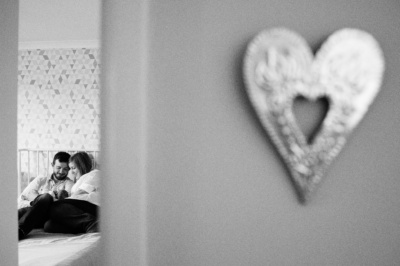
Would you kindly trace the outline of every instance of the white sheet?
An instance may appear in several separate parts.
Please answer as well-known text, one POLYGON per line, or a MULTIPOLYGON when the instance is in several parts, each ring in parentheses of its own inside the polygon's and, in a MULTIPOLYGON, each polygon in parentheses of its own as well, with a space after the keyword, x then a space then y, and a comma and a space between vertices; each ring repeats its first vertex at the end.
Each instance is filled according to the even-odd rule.
POLYGON ((38 265, 43 266, 56 266, 68 265, 73 266, 100 265, 100 254, 99 249, 100 233, 93 233, 77 235, 67 234, 54 234, 46 233, 37 229, 32 231, 26 239, 19 241, 19 266, 34 266, 38 265))

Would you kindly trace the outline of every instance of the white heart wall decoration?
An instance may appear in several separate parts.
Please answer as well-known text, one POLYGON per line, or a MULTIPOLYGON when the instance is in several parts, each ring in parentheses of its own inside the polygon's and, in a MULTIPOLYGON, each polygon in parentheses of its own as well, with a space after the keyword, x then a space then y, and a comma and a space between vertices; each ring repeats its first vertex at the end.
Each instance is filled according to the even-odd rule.
POLYGON ((362 119, 379 91, 383 77, 384 67, 384 61, 383 54, 377 42, 369 33, 356 29, 343 29, 336 32, 329 37, 314 56, 306 41, 299 35, 287 29, 281 28, 274 28, 260 33, 249 44, 245 55, 243 69, 246 88, 250 101, 260 121, 288 167, 293 182, 299 195, 300 200, 305 203, 321 181, 326 173, 328 167, 340 152, 354 129, 362 119), (315 135, 312 142, 308 142, 293 113, 293 105, 295 98, 302 96, 311 102, 325 97, 329 103, 329 109, 318 131, 315 135))

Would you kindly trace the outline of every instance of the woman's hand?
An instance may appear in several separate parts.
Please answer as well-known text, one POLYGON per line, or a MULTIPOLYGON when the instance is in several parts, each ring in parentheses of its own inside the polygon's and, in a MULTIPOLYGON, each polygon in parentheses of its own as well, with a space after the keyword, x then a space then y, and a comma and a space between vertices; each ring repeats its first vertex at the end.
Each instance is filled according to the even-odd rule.
POLYGON ((79 189, 73 194, 77 195, 88 194, 88 192, 82 189, 79 189))
POLYGON ((58 192, 58 199, 61 200, 62 200, 68 197, 69 196, 67 191, 65 190, 61 190, 59 191, 58 192))

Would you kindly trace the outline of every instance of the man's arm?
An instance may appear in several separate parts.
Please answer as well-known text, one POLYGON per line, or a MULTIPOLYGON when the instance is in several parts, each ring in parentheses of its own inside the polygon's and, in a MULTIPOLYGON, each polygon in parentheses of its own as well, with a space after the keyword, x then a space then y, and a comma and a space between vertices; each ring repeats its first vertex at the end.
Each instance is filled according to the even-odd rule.
POLYGON ((22 200, 26 200, 31 201, 35 199, 39 194, 39 191, 41 187, 45 184, 47 178, 45 177, 39 177, 41 176, 37 177, 32 181, 31 181, 21 194, 20 197, 22 200))
POLYGON ((34 200, 39 194, 40 189, 46 181, 46 177, 36 177, 33 181, 32 180, 19 196, 18 199, 18 208, 28 207, 30 206, 30 202, 34 200))

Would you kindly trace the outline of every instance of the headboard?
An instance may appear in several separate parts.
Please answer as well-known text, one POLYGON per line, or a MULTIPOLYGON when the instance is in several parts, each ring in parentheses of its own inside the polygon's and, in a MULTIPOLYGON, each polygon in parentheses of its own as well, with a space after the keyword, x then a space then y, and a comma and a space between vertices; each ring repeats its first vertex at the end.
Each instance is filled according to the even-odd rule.
POLYGON ((55 154, 60 151, 64 151, 72 154, 83 151, 88 153, 92 157, 93 163, 93 168, 99 168, 99 150, 52 150, 30 149, 18 149, 18 195, 22 192, 25 187, 29 184, 29 182, 39 175, 48 175, 52 170, 51 164, 55 154))

